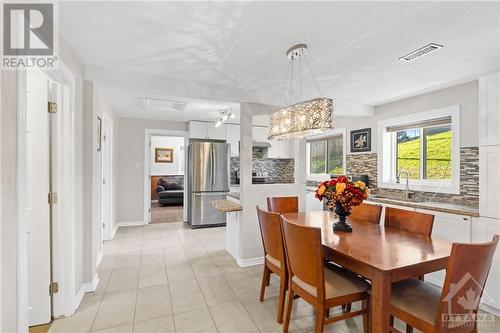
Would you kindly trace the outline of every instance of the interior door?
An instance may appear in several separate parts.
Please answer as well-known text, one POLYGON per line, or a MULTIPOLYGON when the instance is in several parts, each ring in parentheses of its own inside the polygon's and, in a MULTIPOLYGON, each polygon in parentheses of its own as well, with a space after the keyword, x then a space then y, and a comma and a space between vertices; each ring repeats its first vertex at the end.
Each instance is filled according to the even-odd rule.
MULTIPOLYGON (((110 126, 109 122, 105 119, 103 119, 102 130, 102 193, 101 204, 102 224, 101 228, 103 237, 100 238, 103 240, 108 239, 109 235, 108 231, 110 230, 110 205, 111 207, 110 198, 110 147, 110 126)), ((102 247, 102 241, 101 244, 102 247)))
POLYGON ((48 92, 49 78, 41 71, 27 71, 26 119, 27 123, 27 181, 29 190, 26 194, 28 201, 27 213, 28 237, 28 292, 29 322, 30 326, 48 323, 51 319, 51 297, 49 293, 49 287, 51 280, 51 242, 50 209, 48 202, 48 194, 50 190, 50 170, 48 92))

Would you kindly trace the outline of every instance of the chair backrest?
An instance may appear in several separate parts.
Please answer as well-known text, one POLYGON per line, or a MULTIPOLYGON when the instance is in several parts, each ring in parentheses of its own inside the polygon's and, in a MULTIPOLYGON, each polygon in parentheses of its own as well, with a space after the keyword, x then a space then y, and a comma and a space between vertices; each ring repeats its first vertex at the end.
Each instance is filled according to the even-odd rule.
POLYGON ((298 213, 298 197, 268 197, 267 200, 268 211, 271 212, 283 214, 288 213, 298 213))
POLYGON ((349 219, 358 222, 367 222, 377 224, 379 224, 382 211, 382 206, 376 205, 366 204, 362 203, 361 205, 353 207, 350 216, 349 214, 349 219))
POLYGON ((270 256, 280 262, 280 268, 285 271, 286 265, 284 245, 282 237, 282 234, 280 218, 280 214, 276 213, 268 212, 263 210, 257 205, 257 213, 264 249, 265 254, 270 256))
POLYGON ((281 222, 289 273, 290 278, 304 289, 321 300, 325 298, 324 274, 323 259, 323 252, 320 228, 302 226, 292 223, 283 216, 281 216, 281 222))
POLYGON ((452 249, 447 268, 445 280, 443 287, 439 312, 436 319, 437 327, 437 332, 443 332, 464 333, 475 332, 476 321, 474 317, 478 309, 479 304, 492 262, 499 236, 495 235, 492 241, 486 243, 474 244, 453 243, 452 249))
POLYGON ((389 227, 398 229, 424 236, 430 237, 432 232, 433 225, 434 219, 434 215, 411 211, 389 207, 386 207, 385 212, 385 227, 389 227))

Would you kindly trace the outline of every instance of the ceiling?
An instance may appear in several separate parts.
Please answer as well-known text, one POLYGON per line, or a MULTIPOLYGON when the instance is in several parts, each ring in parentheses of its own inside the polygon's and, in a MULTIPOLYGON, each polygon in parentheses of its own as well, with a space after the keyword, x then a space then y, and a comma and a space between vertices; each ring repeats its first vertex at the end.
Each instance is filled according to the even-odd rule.
MULTIPOLYGON (((118 2, 60 2, 60 32, 86 67, 86 77, 99 82, 116 111, 121 115, 129 117, 176 120, 213 119, 220 108, 244 101, 279 105, 288 64, 285 53, 290 46, 304 42, 309 46, 308 59, 324 95, 333 98, 337 115, 361 116, 373 113, 373 106, 435 89, 473 80, 483 75, 500 70, 500 2, 118 2), (193 100, 194 105, 185 112, 146 109, 141 103, 141 97, 193 100), (441 44, 445 47, 412 62, 401 62, 398 58, 431 42, 441 44)), ((318 95, 310 75, 304 71, 304 98, 318 95)))

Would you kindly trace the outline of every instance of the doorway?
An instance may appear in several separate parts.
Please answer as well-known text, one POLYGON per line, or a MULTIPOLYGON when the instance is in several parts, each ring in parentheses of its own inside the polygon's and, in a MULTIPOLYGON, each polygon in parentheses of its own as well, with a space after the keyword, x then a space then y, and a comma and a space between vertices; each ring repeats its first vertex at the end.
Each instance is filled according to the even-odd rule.
POLYGON ((186 176, 185 178, 186 152, 188 140, 186 132, 174 131, 150 130, 146 130, 145 183, 145 200, 147 216, 147 223, 172 223, 185 221, 186 213, 185 196, 186 198, 185 188, 186 176))

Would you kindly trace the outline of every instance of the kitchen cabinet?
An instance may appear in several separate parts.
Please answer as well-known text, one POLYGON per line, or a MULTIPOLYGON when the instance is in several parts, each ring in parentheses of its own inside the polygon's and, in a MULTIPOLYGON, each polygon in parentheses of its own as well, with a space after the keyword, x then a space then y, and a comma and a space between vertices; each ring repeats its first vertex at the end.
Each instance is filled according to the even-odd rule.
POLYGON ((481 216, 493 218, 500 218, 500 191, 498 190, 500 187, 500 178, 497 173, 500 169, 500 145, 497 146, 488 146, 480 147, 479 154, 479 169, 480 175, 479 179, 480 183, 479 190, 479 208, 481 216))
POLYGON ((231 146, 231 157, 238 157, 239 155, 240 130, 240 125, 236 124, 226 124, 226 142, 230 144, 231 146))
POLYGON ((189 121, 189 130, 190 138, 197 139, 223 140, 226 140, 226 124, 222 124, 220 127, 215 127, 214 123, 210 122, 194 121, 189 121))
POLYGON ((315 197, 315 192, 313 191, 308 191, 310 190, 306 191, 306 210, 307 212, 312 211, 322 211, 323 209, 323 203, 320 201, 315 197))
MULTIPOLYGON (((497 247, 493 260, 491 269, 490 270, 483 294, 481 302, 487 306, 495 308, 497 314, 500 313, 500 289, 498 286, 500 279, 500 249, 497 247)), ((500 219, 496 219, 483 217, 473 218, 472 223, 472 241, 475 243, 491 241, 495 234, 500 235, 500 219)))
POLYGON ((500 145, 500 130, 499 132, 500 124, 500 73, 496 73, 479 79, 479 137, 480 146, 500 145))

